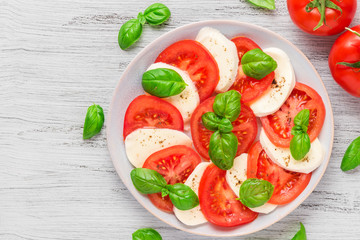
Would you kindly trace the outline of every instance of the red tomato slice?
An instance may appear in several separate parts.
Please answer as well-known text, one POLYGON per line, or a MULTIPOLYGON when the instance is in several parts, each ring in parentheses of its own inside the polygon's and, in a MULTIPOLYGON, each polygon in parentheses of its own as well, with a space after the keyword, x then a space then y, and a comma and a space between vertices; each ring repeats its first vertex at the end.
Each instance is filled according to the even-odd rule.
POLYGON ((130 104, 125 114, 124 124, 124 128, 123 135, 125 139, 128 134, 139 128, 147 127, 156 128, 166 128, 178 130, 183 131, 184 126, 183 119, 178 109, 171 104, 157 97, 145 95, 142 95, 135 98, 130 104))
MULTIPOLYGON (((210 160, 208 152, 209 146, 210 138, 213 132, 207 129, 203 126, 201 118, 204 113, 209 112, 213 112, 213 105, 215 97, 213 97, 206 100, 197 107, 194 112, 191 119, 191 133, 193 140, 195 148, 204 159, 210 160)), ((238 145, 237 156, 248 151, 253 143, 257 135, 257 123, 256 118, 252 111, 248 106, 242 105, 240 115, 232 124, 234 128, 232 132, 237 136, 238 140, 238 145)))
POLYGON ((269 203, 273 204, 280 205, 286 204, 292 201, 301 194, 308 184, 311 178, 311 173, 307 174, 288 171, 277 165, 269 158, 261 146, 260 142, 256 142, 252 147, 249 152, 248 158, 247 175, 248 178, 256 178, 266 180, 274 185, 274 191, 269 203))
POLYGON ((181 69, 187 72, 197 88, 199 93, 200 101, 204 100, 211 96, 215 89, 219 81, 219 71, 217 63, 213 57, 207 49, 201 44, 193 40, 183 40, 175 43, 168 47, 160 53, 155 62, 163 62, 172 65, 181 69))
POLYGON ((249 51, 257 48, 261 49, 255 42, 248 38, 244 37, 236 37, 231 40, 235 43, 237 48, 239 59, 239 64, 238 73, 235 81, 233 85, 230 89, 234 89, 241 93, 242 97, 241 98, 241 102, 246 103, 250 102, 254 100, 263 94, 270 86, 273 81, 275 76, 274 71, 262 79, 258 80, 245 75, 242 69, 241 60, 244 54, 249 51))
POLYGON ((293 119, 302 109, 310 109, 310 116, 308 132, 311 142, 316 139, 320 132, 324 122, 326 112, 324 104, 319 94, 312 88, 304 84, 296 83, 295 87, 290 96, 278 111, 273 114, 261 118, 262 125, 271 142, 278 147, 289 148, 291 139, 292 139, 291 130, 294 125, 293 119))
POLYGON ((225 178, 226 174, 226 171, 220 169, 213 164, 210 164, 206 169, 201 179, 199 187, 199 198, 201 210, 208 221, 216 225, 228 227, 236 226, 251 222, 257 218, 258 214, 252 211, 241 203, 239 200, 236 200, 237 197, 227 183, 225 178))
MULTIPOLYGON (((201 161, 200 157, 193 149, 183 145, 177 145, 161 150, 150 155, 144 163, 143 168, 153 169, 160 173, 164 177, 168 184, 184 183, 189 176, 195 168, 201 161)), ((154 205, 158 208, 166 212, 173 212, 173 205, 167 195, 164 199, 161 195, 161 192, 156 194, 148 194, 149 198, 154 205)))

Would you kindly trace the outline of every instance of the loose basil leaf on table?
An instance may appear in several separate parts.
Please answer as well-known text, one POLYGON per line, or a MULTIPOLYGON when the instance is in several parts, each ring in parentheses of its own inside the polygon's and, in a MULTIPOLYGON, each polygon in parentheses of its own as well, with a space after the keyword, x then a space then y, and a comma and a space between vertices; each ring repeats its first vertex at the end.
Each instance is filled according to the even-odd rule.
POLYGON ((179 74, 175 71, 171 69, 163 68, 156 68, 158 69, 153 69, 145 72, 142 77, 142 85, 145 91, 150 94, 161 98, 168 97, 180 94, 186 87, 187 85, 179 74))
POLYGON ((168 7, 167 7, 163 4, 159 3, 155 3, 150 6, 144 11, 144 15, 147 22, 148 23, 151 25, 159 25, 163 23, 168 20, 171 15, 171 13, 168 7))
POLYGON ((309 109, 303 109, 295 116, 294 120, 294 124, 302 127, 305 133, 307 130, 309 123, 310 112, 309 109))
POLYGON ((209 146, 209 155, 211 160, 215 165, 221 169, 226 170, 228 170, 232 168, 235 156, 236 156, 238 145, 238 140, 234 133, 231 132, 227 133, 222 133, 219 131, 215 131, 211 136, 209 146))
POLYGON ((240 201, 246 206, 252 208, 259 207, 263 205, 267 202, 268 202, 272 195, 274 190, 274 186, 269 182, 268 181, 254 178, 250 178, 246 180, 241 184, 239 195, 240 197, 240 201))
POLYGON ((267 75, 274 71, 277 67, 277 62, 270 56, 265 53, 260 49, 256 48, 245 53, 241 60, 241 62, 242 68, 246 76, 248 76, 256 79, 259 80, 263 78, 267 75))
POLYGON ((199 201, 198 197, 194 191, 188 186, 184 184, 180 183, 177 183, 173 185, 167 185, 166 189, 167 188, 169 192, 169 197, 171 201, 176 208, 180 210, 189 210, 199 205, 199 201))
POLYGON ((160 234, 155 230, 151 228, 141 228, 143 229, 139 229, 132 234, 132 240, 162 240, 162 238, 160 234))
POLYGON ((142 26, 141 22, 137 19, 132 19, 124 23, 120 29, 118 37, 118 42, 121 49, 124 50, 126 49, 136 42, 140 37, 142 33, 142 26))
POLYGON ((224 117, 228 119, 232 122, 236 120, 239 117, 241 109, 241 104, 240 102, 241 98, 241 94, 235 90, 231 90, 229 91, 224 93, 218 94, 215 98, 214 102, 213 107, 214 112, 219 116, 224 117))
POLYGON ((141 12, 139 12, 137 18, 139 22, 143 25, 147 22, 146 21, 144 14, 141 12))
POLYGON ((295 135, 294 136, 290 143, 290 148, 291 154, 295 160, 302 160, 310 150, 311 146, 311 144, 309 136, 307 133, 303 133, 295 135))
POLYGON ((275 8, 275 0, 246 0, 249 2, 254 5, 258 7, 265 8, 272 10, 276 9, 275 8))
POLYGON ((162 189, 166 187, 167 183, 163 176, 155 170, 143 168, 136 168, 132 170, 130 174, 133 184, 138 191, 144 194, 150 194, 162 192, 162 189))
POLYGON ((300 229, 291 240, 307 240, 306 233, 304 225, 300 222, 300 229))
POLYGON ((222 118, 216 115, 216 114, 212 112, 208 112, 202 115, 202 122, 206 129, 213 131, 220 130, 220 132, 226 133, 232 131, 233 127, 229 119, 225 118, 222 118))
POLYGON ((89 139, 94 136, 100 132, 104 123, 104 115, 102 107, 98 105, 94 104, 88 108, 87 113, 85 119, 83 133, 83 139, 89 139))
POLYGON ((348 171, 353 169, 360 165, 360 137, 358 137, 350 144, 346 151, 344 156, 342 160, 341 167, 342 171, 348 171))

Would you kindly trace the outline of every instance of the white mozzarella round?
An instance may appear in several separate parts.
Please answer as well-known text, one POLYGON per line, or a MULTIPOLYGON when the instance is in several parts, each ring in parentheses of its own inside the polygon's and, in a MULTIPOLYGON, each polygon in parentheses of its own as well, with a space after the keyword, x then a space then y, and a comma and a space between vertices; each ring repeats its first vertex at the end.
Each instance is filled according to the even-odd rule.
POLYGON ((221 33, 216 29, 208 27, 203 27, 199 32, 196 38, 196 40, 205 46, 213 56, 216 61, 218 65, 220 78, 217 86, 215 90, 217 92, 226 92, 234 83, 236 78, 239 61, 237 49, 234 43, 228 39, 221 33))
MULTIPOLYGON (((176 208, 173 209, 176 217, 183 223, 189 226, 193 226, 205 223, 207 221, 201 210, 200 205, 198 205, 198 206, 192 209, 184 211, 176 208)), ((205 170, 210 164, 211 163, 205 162, 199 164, 188 178, 184 184, 187 185, 198 195, 198 190, 200 182, 200 181, 205 170)))
POLYGON ((171 69, 177 72, 182 78, 187 85, 186 87, 180 94, 163 99, 169 102, 177 108, 181 114, 183 118, 185 126, 186 128, 188 126, 191 116, 197 106, 199 105, 200 101, 198 91, 193 82, 189 76, 188 73, 176 67, 163 63, 155 63, 150 66, 147 70, 157 69, 158 68, 162 68, 171 69))
POLYGON ((187 135, 180 131, 169 129, 161 128, 157 129, 143 128, 134 131, 127 136, 125 140, 125 148, 128 159, 133 166, 137 168, 141 168, 146 160, 151 154, 163 149, 169 147, 176 145, 185 145, 192 148, 192 141, 187 135))
POLYGON ((301 160, 295 160, 292 156, 289 148, 281 148, 274 145, 267 136, 264 130, 261 128, 260 137, 260 142, 262 146, 266 153, 273 162, 285 169, 294 172, 309 173, 313 171, 320 166, 324 158, 325 153, 323 148, 320 142, 317 137, 313 142, 312 141, 310 150, 306 156, 301 160))
POLYGON ((295 78, 295 74, 292 65, 288 56, 284 51, 278 48, 269 48, 262 50, 267 54, 271 56, 277 63, 277 69, 273 72, 275 72, 275 79, 268 90, 261 96, 249 106, 257 117, 261 117, 269 115, 274 113, 280 109, 291 93, 295 86, 296 81, 295 78))
MULTIPOLYGON (((241 184, 247 179, 247 162, 248 154, 244 153, 234 159, 234 164, 232 168, 226 172, 226 180, 230 187, 236 195, 238 198, 239 196, 241 184)), ((278 206, 273 204, 267 203, 265 203, 265 204, 259 207, 254 208, 250 208, 252 211, 267 214, 274 210, 274 209, 278 206)))

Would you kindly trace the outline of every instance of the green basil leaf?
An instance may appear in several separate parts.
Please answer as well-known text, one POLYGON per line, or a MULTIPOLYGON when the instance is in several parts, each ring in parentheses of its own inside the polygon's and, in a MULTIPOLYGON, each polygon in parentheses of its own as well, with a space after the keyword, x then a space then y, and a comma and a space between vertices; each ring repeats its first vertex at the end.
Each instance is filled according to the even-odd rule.
POLYGON ((144 15, 147 22, 151 25, 158 25, 163 23, 168 20, 171 14, 171 13, 168 7, 167 7, 163 4, 159 3, 155 3, 150 6, 144 11, 144 15))
POLYGON ((307 240, 306 233, 304 225, 300 222, 300 229, 295 235, 292 239, 293 240, 307 240))
POLYGON ((202 122, 206 129, 207 128, 209 130, 214 131, 218 130, 218 127, 222 119, 222 118, 218 116, 213 112, 206 112, 206 113, 202 115, 202 122))
POLYGON ((292 135, 296 135, 306 133, 306 131, 304 131, 303 127, 298 125, 293 125, 295 126, 291 129, 291 133, 292 135))
POLYGON ((335 64, 339 65, 342 65, 353 68, 360 68, 360 61, 353 63, 343 62, 339 62, 335 64))
POLYGON ((258 207, 264 205, 270 199, 272 195, 274 190, 274 186, 269 182, 268 181, 254 178, 250 178, 246 180, 241 184, 239 195, 240 197, 240 201, 246 206, 252 208, 258 207))
POLYGON ((265 8, 272 10, 276 9, 275 8, 275 0, 246 0, 249 2, 254 5, 258 7, 265 8))
POLYGON ((232 131, 233 129, 233 127, 229 119, 225 118, 222 118, 218 126, 218 130, 222 133, 228 133, 232 131))
POLYGON ((167 188, 163 188, 161 191, 161 195, 163 198, 167 196, 168 194, 169 196, 169 190, 167 188))
POLYGON ((102 107, 98 105, 94 104, 88 108, 87 113, 85 119, 83 133, 83 139, 89 139, 94 136, 100 132, 104 123, 104 115, 102 107))
POLYGON ((199 201, 198 197, 194 191, 188 186, 184 184, 180 183, 177 183, 173 185, 168 185, 167 188, 169 191, 169 196, 171 201, 176 208, 180 210, 189 210, 199 205, 199 201))
POLYGON ((143 168, 136 168, 132 170, 130 174, 133 184, 138 191, 144 194, 149 194, 162 192, 162 189, 166 187, 167 183, 163 176, 155 170, 143 168))
POLYGON ((306 130, 304 132, 308 131, 307 130, 308 124, 309 126, 309 121, 310 113, 309 109, 303 109, 295 116, 294 120, 294 124, 302 127, 304 131, 305 128, 306 130))
POLYGON ((211 136, 209 146, 209 155, 211 160, 215 165, 221 169, 226 170, 228 170, 232 168, 235 156, 236 156, 238 145, 238 140, 234 133, 231 132, 227 133, 222 133, 219 131, 215 131, 211 136))
POLYGON ((301 133, 303 134, 298 134, 293 137, 290 143, 290 148, 291 154, 295 160, 302 160, 310 150, 311 146, 311 144, 309 136, 307 133, 301 133))
POLYGON ((132 240, 162 240, 162 238, 160 234, 155 230, 151 228, 143 228, 136 231, 132 234, 132 240))
POLYGON ((218 94, 215 98, 214 102, 213 107, 214 112, 219 116, 224 117, 228 119, 232 122, 236 120, 239 117, 241 109, 241 104, 240 102, 241 98, 241 94, 235 90, 231 90, 229 91, 224 93, 218 94))
POLYGON ((142 33, 142 26, 141 22, 137 19, 132 19, 124 23, 120 29, 118 37, 118 42, 121 49, 124 50, 126 49, 136 42, 140 37, 142 33))
POLYGON ((277 64, 275 60, 270 56, 265 53, 260 49, 257 48, 249 51, 244 54, 241 60, 241 63, 243 71, 247 76, 260 80, 272 72, 277 68, 277 64))
POLYGON ((139 12, 137 18, 139 22, 143 25, 147 22, 146 21, 144 14, 141 12, 139 12))
POLYGON ((341 167, 342 171, 346 171, 351 170, 355 168, 360 165, 360 137, 358 137, 350 144, 346 151, 344 156, 342 160, 341 167))
POLYGON ((171 69, 163 68, 156 68, 158 69, 153 69, 145 72, 142 77, 142 85, 145 91, 150 94, 161 98, 168 97, 180 94, 186 87, 187 85, 179 74, 175 71, 171 69))

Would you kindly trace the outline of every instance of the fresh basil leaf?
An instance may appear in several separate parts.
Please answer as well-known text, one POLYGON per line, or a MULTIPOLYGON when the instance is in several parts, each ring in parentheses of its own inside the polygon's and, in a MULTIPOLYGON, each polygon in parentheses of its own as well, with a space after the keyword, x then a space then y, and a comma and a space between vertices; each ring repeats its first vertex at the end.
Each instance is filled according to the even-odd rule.
POLYGON ((265 53, 260 49, 256 48, 245 53, 242 58, 241 61, 242 68, 245 75, 256 79, 259 80, 263 78, 272 72, 277 68, 277 64, 275 60, 270 56, 265 53))
POLYGON ((180 210, 189 210, 199 205, 199 201, 198 197, 194 191, 188 186, 184 184, 180 183, 177 183, 173 185, 168 185, 167 188, 169 191, 169 196, 171 201, 176 208, 180 210))
POLYGON ((222 133, 219 131, 215 131, 211 136, 209 146, 209 155, 211 160, 215 165, 221 169, 226 170, 228 170, 232 168, 235 156, 236 156, 238 145, 238 140, 234 133, 231 132, 227 133, 222 133))
POLYGON ((145 91, 150 94, 161 98, 168 97, 180 94, 186 87, 187 85, 179 74, 175 71, 171 69, 163 68, 156 68, 158 69, 153 69, 145 72, 142 77, 142 85, 145 91))
POLYGON ((254 5, 258 7, 265 8, 272 10, 276 9, 275 8, 275 0, 246 0, 249 2, 254 5))
POLYGON ((162 238, 160 234, 155 230, 151 228, 143 228, 136 231, 132 234, 132 240, 162 240, 162 238))
POLYGON ((168 194, 169 196, 169 190, 165 188, 164 187, 161 191, 161 195, 163 198, 167 196, 168 194))
POLYGON ((225 118, 222 118, 218 126, 218 130, 222 133, 228 133, 232 131, 233 129, 233 127, 229 119, 225 118))
POLYGON ((219 116, 224 117, 228 119, 232 122, 236 120, 239 117, 241 109, 241 104, 240 102, 241 98, 241 94, 235 90, 231 90, 229 91, 224 93, 218 94, 215 98, 214 102, 213 107, 214 112, 219 116))
POLYGON ((298 134, 293 137, 290 143, 290 148, 291 154, 295 160, 302 160, 310 150, 311 146, 311 144, 309 136, 307 133, 301 133, 303 134, 298 134))
POLYGON ((121 49, 124 50, 126 49, 136 42, 140 37, 142 33, 142 26, 141 22, 137 19, 132 19, 124 23, 120 29, 118 37, 118 42, 121 49))
POLYGON ((306 233, 304 225, 300 222, 300 229, 291 240, 307 240, 306 233))
POLYGON ((291 134, 294 135, 296 135, 306 133, 307 129, 305 132, 303 128, 303 127, 298 125, 294 125, 294 126, 291 130, 291 134))
POLYGON ((360 68, 360 61, 353 63, 343 62, 339 62, 335 64, 340 65, 341 65, 353 68, 360 68))
POLYGON ((141 12, 139 12, 137 18, 139 22, 143 25, 147 22, 146 21, 144 14, 141 12))
POLYGON ((216 115, 216 114, 212 112, 208 112, 202 115, 202 122, 206 129, 213 131, 220 130, 220 132, 224 133, 231 132, 233 128, 233 127, 229 119, 225 118, 222 118, 216 115))
POLYGON ((98 134, 101 130, 104 123, 104 115, 102 107, 98 105, 94 104, 88 108, 87 113, 85 119, 83 133, 83 139, 89 139, 94 136, 98 134))
POLYGON ((360 137, 358 137, 350 144, 346 151, 344 156, 342 160, 341 167, 342 171, 348 171, 353 169, 360 165, 360 137))
POLYGON ((307 130, 309 123, 310 112, 309 109, 303 109, 295 116, 294 120, 294 124, 300 126, 301 126, 305 133, 307 130))
POLYGON ((163 23, 168 20, 171 14, 171 13, 168 7, 167 7, 163 4, 159 3, 155 3, 150 6, 144 11, 144 15, 147 22, 151 25, 158 25, 163 23))
POLYGON ((167 183, 163 176, 155 170, 143 168, 136 168, 132 170, 130 174, 133 184, 138 191, 144 194, 149 194, 162 192, 162 189, 166 187, 167 183))
POLYGON ((268 181, 254 178, 250 178, 246 180, 241 184, 241 185, 239 194, 241 203, 248 207, 253 208, 261 206, 265 204, 270 199, 272 195, 274 190, 274 186, 269 182, 268 181))

